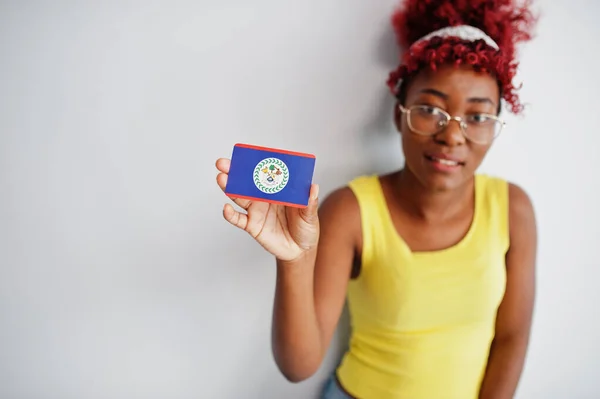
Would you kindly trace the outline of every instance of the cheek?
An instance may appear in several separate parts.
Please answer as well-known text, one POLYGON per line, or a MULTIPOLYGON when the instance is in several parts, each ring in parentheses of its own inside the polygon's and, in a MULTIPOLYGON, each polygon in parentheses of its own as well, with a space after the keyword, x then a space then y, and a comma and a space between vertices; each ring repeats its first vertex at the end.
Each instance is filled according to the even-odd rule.
POLYGON ((487 154, 490 148, 490 146, 472 146, 469 151, 469 156, 470 160, 469 164, 471 164, 473 168, 477 168, 480 165, 487 154))
POLYGON ((419 136, 414 134, 408 133, 403 133, 401 137, 401 141, 404 155, 407 160, 418 160, 421 158, 428 141, 432 139, 428 137, 419 136))

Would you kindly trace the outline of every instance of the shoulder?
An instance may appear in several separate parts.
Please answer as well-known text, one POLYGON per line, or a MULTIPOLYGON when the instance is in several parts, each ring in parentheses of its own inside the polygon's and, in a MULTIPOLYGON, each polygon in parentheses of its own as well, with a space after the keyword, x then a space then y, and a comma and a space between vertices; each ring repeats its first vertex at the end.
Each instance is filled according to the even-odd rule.
POLYGON ((511 182, 507 182, 508 190, 509 210, 509 230, 512 243, 519 241, 525 244, 529 242, 533 243, 536 238, 536 221, 534 208, 530 195, 520 186, 511 182))
POLYGON ((511 182, 507 182, 508 192, 509 206, 509 210, 510 214, 519 217, 526 217, 534 215, 534 209, 532 201, 528 193, 520 186, 516 184, 511 182))
POLYGON ((482 183, 490 190, 499 195, 505 196, 505 200, 508 206, 509 213, 517 217, 532 214, 534 210, 531 198, 527 192, 522 187, 517 184, 497 176, 482 174, 476 175, 482 183))
POLYGON ((319 207, 319 217, 322 223, 333 222, 345 225, 352 225, 360 221, 360 212, 358 200, 354 192, 349 185, 346 185, 335 189, 326 196, 319 207))
POLYGON ((320 212, 325 213, 345 213, 345 211, 358 211, 359 208, 358 201, 353 191, 348 184, 342 187, 336 188, 325 197, 320 206, 320 212))
POLYGON ((497 176, 482 174, 477 175, 479 180, 489 194, 505 211, 508 215, 508 229, 512 243, 516 239, 521 239, 523 235, 531 235, 531 232, 535 230, 535 215, 533 203, 530 196, 524 188, 515 183, 497 176))
POLYGON ((321 204, 320 209, 324 216, 331 215, 340 215, 352 219, 360 219, 360 211, 361 197, 364 197, 367 192, 373 190, 380 176, 375 175, 361 175, 352 179, 345 185, 335 189, 330 193, 326 197, 321 204))
POLYGON ((354 179, 347 184, 337 188, 332 191, 324 198, 319 207, 319 217, 322 234, 337 234, 339 238, 344 237, 352 241, 353 245, 360 246, 362 225, 360 205, 356 190, 356 185, 366 181, 367 177, 361 176, 354 179))
POLYGON ((524 203, 531 203, 529 196, 525 190, 522 187, 515 183, 498 176, 491 174, 480 173, 476 175, 476 178, 488 185, 493 185, 504 186, 508 189, 509 199, 513 201, 517 201, 519 204, 524 203))

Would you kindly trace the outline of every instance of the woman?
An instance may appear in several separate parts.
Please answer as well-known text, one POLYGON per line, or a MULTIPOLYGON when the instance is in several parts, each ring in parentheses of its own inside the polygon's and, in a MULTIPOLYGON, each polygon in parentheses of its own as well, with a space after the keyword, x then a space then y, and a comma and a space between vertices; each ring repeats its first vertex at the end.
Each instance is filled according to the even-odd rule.
MULTIPOLYGON (((277 259, 277 276, 273 323, 273 351, 277 365, 289 381, 302 381, 315 373, 324 358, 347 298, 352 322, 351 346, 325 388, 322 398, 398 398, 425 399, 512 398, 524 364, 532 316, 535 286, 536 226, 531 200, 521 188, 502 179, 475 173, 504 124, 499 115, 503 99, 516 114, 522 110, 512 79, 516 71, 515 43, 529 39, 533 18, 526 5, 520 7, 507 0, 484 1, 410 0, 394 14, 393 22, 401 45, 407 48, 399 68, 391 73, 388 83, 396 98, 395 121, 400 134, 406 164, 402 170, 381 176, 360 176, 328 196, 318 208, 318 185, 312 185, 309 207, 302 210, 239 199, 233 201, 247 212, 239 213, 228 203, 223 210, 225 220, 246 231, 277 259)), ((217 160, 219 187, 226 187, 229 160, 217 160)))

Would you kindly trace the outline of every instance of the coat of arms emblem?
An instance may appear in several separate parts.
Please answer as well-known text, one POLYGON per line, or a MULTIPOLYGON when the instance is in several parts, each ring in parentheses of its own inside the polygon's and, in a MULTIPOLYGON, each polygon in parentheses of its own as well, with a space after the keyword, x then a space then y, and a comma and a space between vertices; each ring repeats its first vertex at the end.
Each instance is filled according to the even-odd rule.
POLYGON ((257 164, 254 170, 253 176, 256 187, 261 191, 268 194, 274 194, 281 191, 287 184, 289 179, 289 171, 284 162, 276 158, 266 158, 257 164))

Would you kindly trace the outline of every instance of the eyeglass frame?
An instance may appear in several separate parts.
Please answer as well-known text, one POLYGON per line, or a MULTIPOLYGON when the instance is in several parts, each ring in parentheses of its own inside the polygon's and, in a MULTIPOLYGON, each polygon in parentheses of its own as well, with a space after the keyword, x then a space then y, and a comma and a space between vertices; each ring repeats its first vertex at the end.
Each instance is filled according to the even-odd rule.
POLYGON ((506 123, 496 115, 485 113, 478 113, 495 120, 500 123, 500 127, 497 133, 489 141, 484 143, 475 141, 466 134, 468 125, 461 116, 453 116, 441 108, 424 104, 416 104, 405 108, 402 104, 398 104, 400 111, 407 116, 407 122, 411 131, 423 136, 433 136, 441 132, 446 128, 447 128, 452 120, 458 121, 463 137, 472 142, 481 145, 486 145, 492 143, 500 134, 504 129, 506 123), (431 133, 426 133, 414 129, 410 120, 410 112, 417 107, 429 107, 434 108, 446 117, 446 123, 440 126, 438 131, 431 133))

